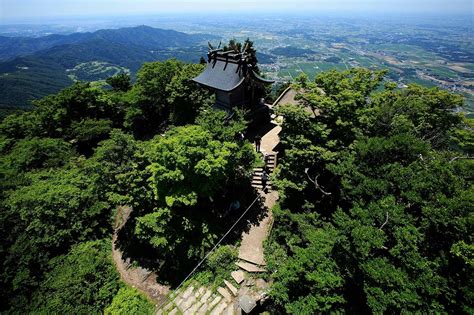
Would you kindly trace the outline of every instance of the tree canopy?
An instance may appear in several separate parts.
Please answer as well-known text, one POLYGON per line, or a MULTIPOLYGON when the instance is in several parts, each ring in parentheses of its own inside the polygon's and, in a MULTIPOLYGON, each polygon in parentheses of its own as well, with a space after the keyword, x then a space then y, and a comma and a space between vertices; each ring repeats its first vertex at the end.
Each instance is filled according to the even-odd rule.
MULTIPOLYGON (((145 141, 179 125, 193 124, 200 113, 210 105, 212 100, 209 93, 189 81, 203 66, 172 61, 144 64, 135 83, 124 73, 107 80, 112 90, 88 83, 78 82, 56 94, 36 101, 34 110, 7 116, 0 124, 0 153, 1 203, 0 222, 1 232, 0 261, 2 265, 0 284, 1 311, 17 313, 29 312, 30 308, 35 307, 45 313, 100 313, 109 305, 118 289, 116 275, 111 273, 109 257, 100 256, 109 250, 113 218, 117 206, 128 205, 137 209, 137 217, 152 212, 159 203, 154 201, 156 187, 162 187, 166 174, 158 175, 152 184, 148 180, 161 163, 168 168, 175 167, 153 151, 159 140, 145 141), (76 298, 72 293, 82 283, 88 283, 76 298), (75 278, 71 276, 77 266, 81 268, 75 278)), ((187 143, 189 137, 185 130, 202 135, 199 141, 202 152, 199 176, 218 175, 213 171, 215 164, 229 160, 228 167, 243 160, 245 149, 229 142, 224 146, 207 131, 196 126, 183 130, 169 131, 171 143, 186 143, 182 149, 191 150, 194 142, 187 143), (215 142, 214 149, 207 149, 207 140, 215 142)), ((178 181, 170 198, 179 196, 178 181)), ((183 172, 191 171, 193 167, 188 166, 183 172)), ((189 192, 202 187, 189 187, 189 192)), ((184 154, 181 159, 191 158, 184 154)), ((255 156, 250 155, 250 164, 255 156)))
MULTIPOLYGON (((227 113, 211 109, 212 95, 189 80, 202 70, 203 66, 170 60, 145 64, 134 82, 125 74, 109 79, 107 87, 78 82, 60 92, 37 101, 34 110, 9 116, 0 122, 0 261, 2 268, 0 277, 0 313, 153 313, 153 306, 135 290, 121 285, 110 256, 113 219, 119 206, 131 206, 130 218, 118 235, 117 247, 134 263, 156 271, 163 283, 175 284, 187 274, 242 213, 229 207, 234 201, 246 206, 258 196, 249 183, 258 158, 250 142, 237 136, 248 128, 244 112, 238 110, 230 120, 227 113)), ((473 313, 473 242, 472 209, 473 199, 472 122, 457 111, 463 104, 462 97, 443 90, 413 85, 401 90, 385 79, 385 72, 365 69, 352 69, 344 72, 332 71, 320 74, 313 82, 302 76, 292 83, 301 105, 282 106, 275 111, 283 117, 279 163, 272 179, 280 194, 279 204, 272 210, 275 220, 271 236, 266 245, 267 277, 272 280, 268 302, 276 312, 306 314, 333 312, 364 313, 473 313)), ((241 222, 206 263, 207 276, 214 272, 220 282, 236 258, 235 246, 241 234, 252 222, 249 217, 247 222, 241 222)))
POLYGON ((274 283, 270 294, 277 305, 291 313, 314 313, 332 311, 388 313, 411 312, 438 312, 471 313, 473 305, 469 247, 472 243, 473 163, 468 159, 456 159, 468 155, 470 130, 456 110, 464 104, 461 97, 436 88, 429 89, 414 85, 398 90, 392 83, 383 81, 384 73, 362 69, 352 69, 344 72, 327 72, 317 76, 313 83, 302 77, 292 87, 299 92, 300 106, 282 106, 278 111, 284 118, 281 135, 283 151, 274 181, 282 193, 281 208, 275 210, 275 223, 271 241, 267 247, 269 264, 274 272, 274 283))

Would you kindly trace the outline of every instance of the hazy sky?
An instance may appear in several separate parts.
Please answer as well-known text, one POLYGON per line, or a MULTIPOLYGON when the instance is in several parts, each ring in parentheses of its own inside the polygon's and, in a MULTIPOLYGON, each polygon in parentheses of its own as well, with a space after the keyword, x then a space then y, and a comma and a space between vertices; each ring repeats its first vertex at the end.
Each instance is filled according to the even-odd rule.
POLYGON ((39 18, 75 16, 120 15, 174 13, 206 13, 211 11, 216 12, 253 12, 262 11, 267 12, 284 11, 321 12, 334 11, 344 13, 353 12, 362 13, 366 12, 399 13, 427 13, 472 14, 473 10, 472 5, 473 0, 257 0, 253 1, 245 0, 133 0, 0 0, 0 21, 27 18, 39 18))

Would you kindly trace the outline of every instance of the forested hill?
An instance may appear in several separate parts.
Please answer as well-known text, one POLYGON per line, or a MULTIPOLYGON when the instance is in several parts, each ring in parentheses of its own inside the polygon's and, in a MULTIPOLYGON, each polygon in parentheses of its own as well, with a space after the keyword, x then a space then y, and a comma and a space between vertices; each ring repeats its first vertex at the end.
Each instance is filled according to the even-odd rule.
POLYGON ((146 26, 99 30, 95 32, 79 33, 75 33, 68 35, 50 35, 38 38, 18 37, 8 37, 0 36, 0 61, 5 61, 15 57, 29 55, 38 51, 61 45, 81 43, 96 40, 103 40, 111 43, 129 45, 134 45, 149 49, 153 49, 169 47, 188 47, 207 40, 214 37, 208 34, 200 34, 192 35, 172 30, 167 30, 154 28, 146 26))
MULTIPOLYGON (((254 151, 252 140, 236 137, 247 129, 243 113, 239 111, 231 120, 225 120, 226 113, 210 109, 214 96, 190 82, 205 66, 170 60, 143 64, 134 83, 124 74, 109 79, 110 88, 106 89, 86 83, 77 83, 37 102, 34 110, 8 116, 0 124, 0 300, 0 312, 7 314, 154 314, 154 307, 140 293, 122 284, 111 260, 111 240, 113 220, 119 205, 133 206, 133 211, 124 228, 120 247, 135 266, 144 266, 156 272, 158 282, 177 285, 204 256, 241 215, 241 211, 229 212, 229 201, 238 199, 242 205, 250 204, 256 195, 251 186, 252 168, 262 162, 254 151)), ((341 72, 331 71, 318 75, 314 82, 300 76, 292 85, 302 105, 284 105, 274 110, 283 117, 278 165, 272 179, 281 197, 273 210, 274 224, 265 251, 268 272, 260 274, 270 285, 264 310, 278 314, 358 313, 432 313, 473 314, 473 232, 474 124, 455 110, 464 104, 462 97, 443 90, 412 85, 404 89, 384 80, 385 73, 361 68, 341 72)), ((238 238, 253 221, 249 212, 235 234, 229 236, 201 266, 193 279, 210 288, 219 286, 235 267, 238 238)))
POLYGON ((174 58, 185 61, 197 62, 201 56, 205 55, 205 41, 214 39, 214 35, 187 34, 170 30, 158 29, 146 26, 108 30, 101 30, 91 33, 76 33, 68 35, 53 35, 37 38, 20 38, 0 37, 0 70, 0 108, 7 108, 28 107, 31 100, 56 92, 70 85, 75 81, 89 81, 104 80, 108 77, 123 72, 134 74, 144 62, 174 58))

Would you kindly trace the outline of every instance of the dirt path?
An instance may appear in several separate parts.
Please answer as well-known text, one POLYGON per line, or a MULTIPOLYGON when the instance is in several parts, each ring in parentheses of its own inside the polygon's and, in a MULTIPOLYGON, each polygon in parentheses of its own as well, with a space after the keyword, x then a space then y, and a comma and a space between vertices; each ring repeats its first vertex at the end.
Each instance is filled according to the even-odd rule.
POLYGON ((264 257, 264 251, 263 244, 269 232, 273 219, 271 209, 275 204, 278 198, 278 194, 275 190, 266 194, 262 192, 260 192, 262 196, 265 200, 264 204, 268 211, 266 216, 260 221, 258 225, 253 225, 249 230, 249 231, 242 234, 242 241, 239 250, 238 258, 254 264, 258 266, 262 266, 266 265, 264 257))
POLYGON ((117 238, 118 231, 124 226, 132 210, 130 207, 118 207, 115 223, 115 229, 112 240, 112 252, 113 260, 117 270, 119 273, 122 280, 128 285, 137 289, 146 295, 155 305, 159 305, 165 298, 169 291, 169 286, 162 285, 156 282, 156 274, 142 267, 132 267, 129 260, 123 260, 122 253, 115 245, 117 238))

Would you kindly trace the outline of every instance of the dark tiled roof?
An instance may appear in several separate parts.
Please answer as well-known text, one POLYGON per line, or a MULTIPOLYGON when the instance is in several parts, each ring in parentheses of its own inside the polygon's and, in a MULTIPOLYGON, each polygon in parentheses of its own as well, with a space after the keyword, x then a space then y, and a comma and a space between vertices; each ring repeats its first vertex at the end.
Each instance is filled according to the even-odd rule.
POLYGON ((230 61, 221 60, 219 59, 214 59, 209 63, 204 71, 200 75, 193 79, 193 81, 206 86, 214 89, 223 91, 228 92, 233 90, 240 86, 245 80, 245 74, 243 70, 241 65, 230 61))

